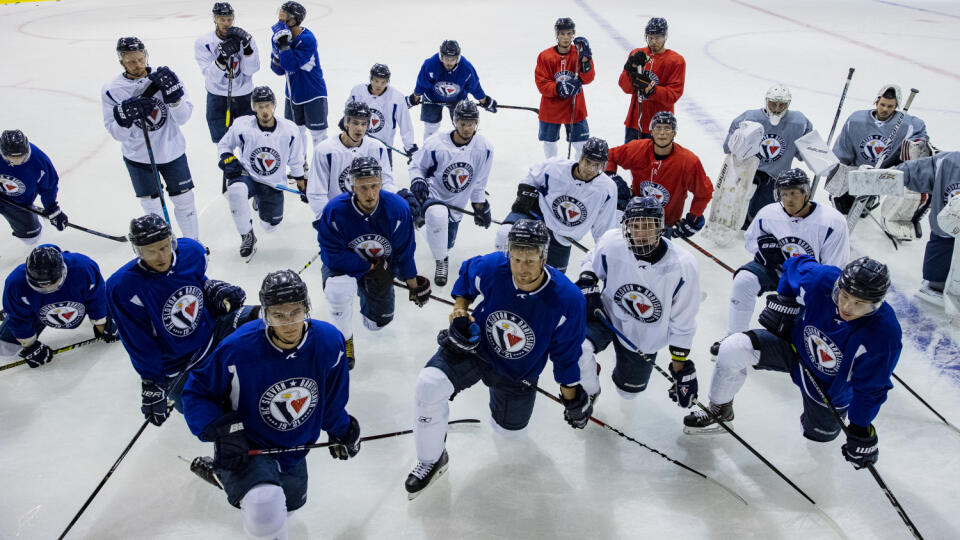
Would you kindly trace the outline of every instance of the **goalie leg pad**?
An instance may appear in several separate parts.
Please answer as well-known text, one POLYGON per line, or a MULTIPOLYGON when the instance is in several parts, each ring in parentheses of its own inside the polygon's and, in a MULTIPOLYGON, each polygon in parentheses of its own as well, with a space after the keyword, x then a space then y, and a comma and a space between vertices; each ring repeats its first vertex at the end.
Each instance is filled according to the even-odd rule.
POLYGON ((881 213, 881 222, 884 229, 899 240, 904 241, 912 240, 914 235, 913 219, 923 202, 923 198, 921 194, 908 190, 903 197, 890 195, 884 197, 880 207, 881 213))

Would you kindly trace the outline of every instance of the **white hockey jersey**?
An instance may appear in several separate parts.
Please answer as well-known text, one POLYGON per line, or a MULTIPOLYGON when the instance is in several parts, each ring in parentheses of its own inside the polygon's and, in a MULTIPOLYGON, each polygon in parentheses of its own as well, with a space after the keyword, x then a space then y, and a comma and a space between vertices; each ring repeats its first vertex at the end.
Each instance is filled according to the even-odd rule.
POLYGON ((535 186, 540 193, 539 202, 540 211, 547 226, 561 245, 568 245, 564 237, 580 240, 589 229, 596 243, 608 230, 616 226, 617 189, 615 183, 605 174, 601 174, 589 181, 578 180, 573 175, 572 171, 576 161, 559 158, 550 158, 531 167, 522 182, 535 186))
POLYGON ((237 156, 240 163, 248 175, 256 181, 273 186, 279 184, 286 185, 287 166, 292 176, 299 177, 303 176, 304 155, 303 142, 298 126, 291 121, 281 118, 275 118, 276 124, 273 130, 267 131, 259 127, 256 115, 248 115, 238 117, 218 144, 218 154, 231 153, 237 156))
MULTIPOLYGON (((217 47, 223 41, 213 30, 195 39, 195 58, 204 77, 206 90, 211 94, 222 96, 226 96, 228 92, 229 72, 220 69, 215 63, 218 56, 217 47)), ((249 56, 244 55, 242 50, 230 58, 233 66, 233 74, 232 97, 243 96, 251 93, 254 87, 253 74, 261 68, 259 54, 255 40, 251 39, 250 43, 254 53, 249 56)))
POLYGON ((324 139, 315 149, 306 189, 309 204, 315 215, 315 219, 320 219, 324 207, 329 200, 340 194, 351 190, 349 168, 354 158, 368 156, 377 159, 382 169, 382 189, 392 192, 396 192, 392 171, 385 146, 378 141, 367 136, 363 138, 359 146, 351 148, 342 143, 340 135, 324 139))
MULTIPOLYGON (((430 190, 430 196, 453 206, 465 208, 468 202, 481 203, 487 200, 485 191, 493 161, 493 146, 480 132, 475 134, 469 143, 458 147, 452 140, 452 130, 437 133, 426 140, 423 148, 415 156, 410 166, 409 173, 411 180, 419 177, 427 180, 430 190)), ((451 219, 458 222, 462 219, 463 214, 456 212, 450 212, 451 219)))
POLYGON ((808 216, 801 218, 793 217, 786 213, 778 201, 767 205, 760 209, 745 234, 745 247, 752 255, 758 252, 757 238, 768 233, 776 237, 785 258, 808 255, 813 257, 822 264, 843 267, 849 262, 850 252, 846 219, 839 211, 827 205, 817 204, 808 216))
POLYGON ((692 254, 665 239, 667 250, 663 257, 653 264, 637 259, 618 228, 606 232, 587 254, 581 266, 581 270, 594 272, 604 284, 601 299, 606 313, 614 326, 625 335, 645 354, 652 354, 668 346, 691 349, 696 327, 696 319, 701 301, 697 263, 692 254))
MULTIPOLYGON (((113 112, 114 107, 129 98, 141 95, 151 82, 147 77, 131 80, 120 74, 101 88, 102 115, 105 127, 112 137, 120 142, 123 156, 132 161, 139 163, 150 163, 140 120, 136 121, 130 128, 125 128, 116 123, 113 112)), ((193 105, 189 98, 189 94, 184 86, 184 96, 176 106, 169 106, 165 104, 159 91, 153 96, 155 106, 146 123, 154 156, 157 163, 169 163, 185 153, 185 140, 180 127, 188 121, 192 113, 193 105)))
POLYGON ((352 89, 347 102, 354 101, 366 103, 371 111, 370 124, 367 131, 367 135, 377 139, 386 144, 393 145, 397 131, 399 131, 404 151, 410 148, 415 142, 413 127, 408 108, 405 101, 405 96, 398 90, 389 85, 381 96, 371 94, 368 84, 358 84, 352 89))

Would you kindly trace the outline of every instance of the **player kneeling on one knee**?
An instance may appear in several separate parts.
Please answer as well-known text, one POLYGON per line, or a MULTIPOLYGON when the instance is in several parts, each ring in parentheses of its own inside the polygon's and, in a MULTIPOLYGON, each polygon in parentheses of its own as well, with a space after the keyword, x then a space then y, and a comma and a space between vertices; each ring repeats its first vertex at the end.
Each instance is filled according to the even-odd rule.
POLYGON ((573 428, 584 428, 592 409, 592 400, 580 384, 581 372, 577 362, 585 328, 584 302, 579 291, 562 273, 546 265, 548 235, 545 225, 540 221, 520 220, 511 229, 507 252, 496 252, 468 259, 462 266, 452 290, 455 306, 449 318, 450 326, 438 334, 439 348, 419 375, 416 392, 414 432, 418 463, 406 480, 406 489, 411 500, 447 469, 448 457, 445 445, 450 398, 480 381, 489 387, 491 419, 501 428, 514 432, 525 428, 533 411, 537 381, 549 358, 553 364, 554 379, 560 384, 565 419, 573 428), (479 296, 484 297, 470 315, 468 307, 479 296))
POLYGON ((611 376, 621 396, 631 400, 646 387, 658 350, 669 346, 672 361, 668 369, 674 380, 668 396, 681 407, 688 408, 696 401, 698 385, 694 362, 688 358, 696 328, 696 317, 700 302, 698 267, 692 255, 664 237, 664 208, 654 197, 637 197, 630 200, 624 212, 620 228, 607 231, 585 257, 577 285, 585 296, 588 321, 580 362, 584 388, 592 394, 600 392, 594 355, 613 343, 616 362, 611 376), (617 338, 617 333, 628 338, 632 346, 617 338), (605 283, 601 292, 600 281, 605 283))
POLYGON ((326 431, 332 446, 328 446, 332 458, 344 460, 354 457, 360 451, 360 427, 356 419, 347 413, 349 378, 344 337, 333 325, 310 318, 310 302, 306 285, 293 270, 270 272, 264 279, 260 291, 261 319, 248 322, 222 342, 203 365, 191 373, 183 392, 184 414, 191 431, 202 440, 214 443, 214 459, 203 458, 224 488, 230 504, 240 508, 244 529, 253 538, 285 538, 286 512, 298 509, 306 502, 307 486, 306 450, 293 450, 299 446, 316 442, 322 431, 326 431), (250 455, 250 449, 276 449, 255 455, 250 455), (232 397, 225 407, 222 397, 228 394, 232 397))
POLYGON ((892 308, 883 300, 890 284, 887 266, 863 256, 842 268, 818 264, 811 256, 799 256, 785 261, 777 293, 767 296, 767 306, 759 317, 763 328, 731 335, 720 343, 709 395, 709 413, 698 411, 684 418, 685 432, 716 431, 716 419, 733 420, 732 400, 744 383, 748 367, 789 373, 801 391, 803 406, 801 425, 805 438, 825 443, 837 437, 842 429, 820 392, 824 392, 841 416, 849 416, 850 421, 846 444, 842 445, 842 453, 857 469, 877 461, 877 433, 871 424, 892 386, 890 378, 901 351, 901 329, 892 308))

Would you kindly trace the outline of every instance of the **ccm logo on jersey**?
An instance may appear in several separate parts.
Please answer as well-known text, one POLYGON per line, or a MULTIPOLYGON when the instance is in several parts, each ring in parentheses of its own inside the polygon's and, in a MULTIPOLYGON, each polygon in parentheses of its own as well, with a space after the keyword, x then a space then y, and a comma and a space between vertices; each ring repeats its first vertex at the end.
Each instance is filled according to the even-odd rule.
POLYGON ((630 316, 639 321, 646 323, 654 323, 660 320, 662 313, 662 303, 652 291, 642 285, 636 284, 625 284, 618 289, 614 295, 614 302, 630 316))
POLYGON ((169 333, 178 337, 187 336, 195 330, 199 323, 200 314, 203 308, 203 295, 201 289, 196 286, 184 286, 173 293, 164 304, 161 314, 164 326, 169 333))
POLYGON ((261 416, 265 423, 279 431, 288 431, 298 427, 308 420, 316 408, 319 393, 318 385, 313 379, 297 377, 285 380, 272 385, 261 396, 258 407, 261 416))
POLYGON ((10 197, 15 197, 25 193, 25 184, 18 178, 6 175, 0 175, 0 188, 2 188, 4 194, 10 197))
POLYGON ((782 157, 785 144, 784 140, 777 133, 768 133, 760 143, 760 152, 756 154, 758 158, 765 162, 774 162, 778 160, 782 157))
POLYGON ((831 339, 818 329, 811 325, 807 325, 803 331, 803 335, 804 347, 808 357, 815 368, 824 374, 832 376, 836 374, 842 361, 842 352, 831 339))
POLYGON ((803 255, 808 255, 812 257, 817 257, 811 245, 803 239, 791 236, 787 236, 778 240, 778 244, 785 258, 796 257, 803 255))
POLYGON ((371 115, 370 123, 368 129, 368 133, 378 133, 383 129, 384 119, 382 112, 378 110, 371 107, 370 109, 371 115))
POLYGON ((561 223, 571 227, 576 226, 584 222, 587 217, 587 210, 585 205, 576 199, 566 195, 561 195, 552 202, 551 207, 554 214, 561 223))
POLYGON ((529 324, 516 314, 507 311, 499 310, 488 315, 485 324, 485 331, 487 339, 496 353, 503 358, 510 360, 521 357, 529 353, 535 347, 535 335, 529 324))
POLYGON ((644 181, 639 184, 640 192, 639 196, 651 196, 658 200, 662 206, 666 206, 669 202, 670 198, 670 193, 664 186, 652 181, 644 181))
POLYGON ((364 258, 368 260, 379 257, 388 258, 392 255, 392 246, 386 238, 377 234, 366 234, 358 237, 353 240, 348 244, 348 248, 354 251, 364 258))
POLYGON ((268 176, 276 172, 280 166, 280 155, 275 149, 268 147, 259 147, 251 152, 249 159, 251 167, 256 173, 262 176, 268 176))
POLYGON ((441 81, 434 84, 434 90, 440 95, 446 98, 451 98, 459 94, 460 90, 460 86, 454 83, 445 81, 441 81))
POLYGON ((77 327, 81 322, 85 315, 85 308, 83 304, 72 301, 62 301, 44 305, 39 312, 39 316, 44 325, 54 328, 69 329, 77 327))
POLYGON ((464 191, 469 185, 473 177, 474 171, 471 164, 463 162, 456 162, 446 167, 442 175, 442 183, 447 190, 453 193, 458 193, 464 191))

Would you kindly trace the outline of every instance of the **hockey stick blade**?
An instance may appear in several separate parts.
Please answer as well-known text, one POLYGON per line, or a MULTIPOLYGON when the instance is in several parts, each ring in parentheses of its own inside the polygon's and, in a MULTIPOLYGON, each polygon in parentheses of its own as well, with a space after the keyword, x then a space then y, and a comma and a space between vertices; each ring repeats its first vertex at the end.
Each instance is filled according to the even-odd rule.
MULTIPOLYGON (((51 350, 53 355, 55 355, 75 349, 94 342, 101 339, 98 337, 94 337, 56 349, 51 350)), ((21 359, 21 360, 16 361, 0 366, 0 371, 1 371, 22 365, 26 363, 26 360, 21 359)))
MULTIPOLYGON (((328 447, 335 443, 328 442, 324 443, 313 443, 287 448, 259 449, 253 449, 248 451, 248 455, 252 456, 257 455, 279 454, 328 447)), ((369 436, 360 438, 360 442, 364 442, 395 437, 414 433, 412 429, 395 432, 369 436)), ((481 420, 475 419, 461 419, 448 422, 449 425, 466 424, 479 424, 481 420)))

